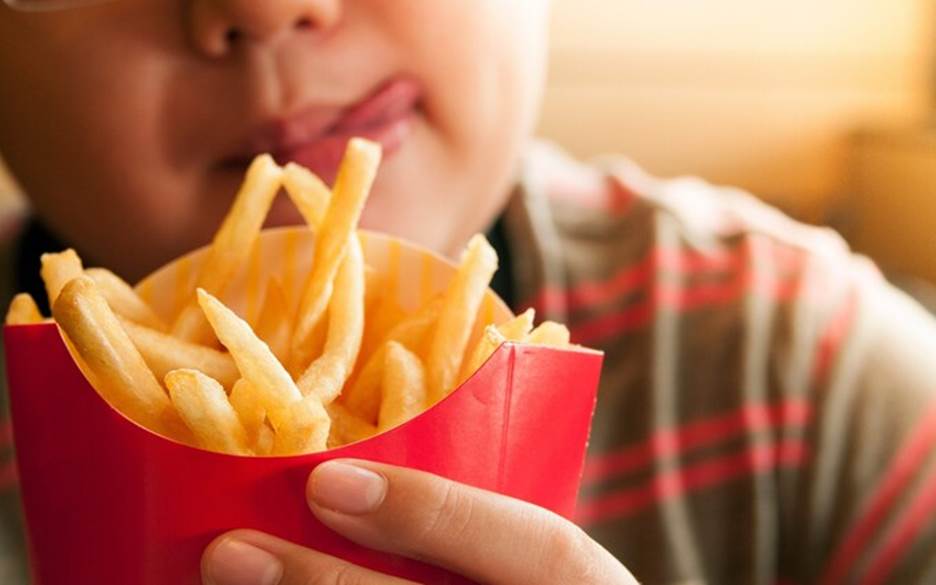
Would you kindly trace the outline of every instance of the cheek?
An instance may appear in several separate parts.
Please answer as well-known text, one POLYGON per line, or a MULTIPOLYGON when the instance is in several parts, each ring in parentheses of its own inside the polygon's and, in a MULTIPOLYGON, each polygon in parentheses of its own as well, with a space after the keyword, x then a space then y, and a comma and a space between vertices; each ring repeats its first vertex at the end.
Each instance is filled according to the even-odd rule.
POLYGON ((28 68, 3 61, 4 74, 14 74, 30 91, 2 99, 0 129, 15 138, 3 144, 4 153, 42 217, 71 244, 81 249, 98 262, 110 265, 135 277, 196 242, 194 224, 210 213, 192 213, 199 204, 199 176, 180 163, 178 130, 192 125, 186 118, 169 119, 173 83, 163 43, 171 36, 156 18, 126 20, 146 24, 139 30, 127 30, 102 19, 97 32, 90 23, 84 30, 59 30, 32 53, 28 68))
MULTIPOLYGON (((164 75, 144 60, 130 61, 125 68, 115 64, 103 75, 77 80, 72 87, 88 96, 110 95, 96 104, 92 96, 83 104, 63 108, 67 126, 71 126, 81 138, 61 145, 57 158, 63 162, 58 168, 72 169, 84 201, 74 201, 72 213, 88 217, 83 221, 66 220, 77 229, 84 223, 97 224, 97 230, 85 225, 85 233, 75 233, 74 238, 93 239, 86 245, 98 244, 97 238, 100 231, 106 231, 116 240, 122 239, 128 229, 132 229, 141 250, 128 250, 143 256, 164 256, 172 249, 191 242, 184 235, 193 227, 187 224, 198 216, 192 213, 199 200, 193 195, 199 186, 197 175, 174 163, 173 129, 185 125, 183 120, 165 121, 162 108, 166 101, 164 75), (124 74, 138 76, 140 82, 123 85, 118 81, 124 74)), ((44 210, 51 214, 59 212, 55 207, 44 210)), ((109 253, 105 247, 100 253, 109 253)))
POLYGON ((431 90, 430 113, 457 135, 479 141, 497 142, 527 126, 529 119, 535 114, 542 77, 545 29, 542 13, 534 8, 539 2, 532 0, 509 2, 502 0, 451 0, 441 4, 424 0, 413 4, 432 4, 433 8, 423 8, 431 13, 408 21, 411 57, 423 69, 431 90), (438 23, 431 28, 422 24, 428 22, 438 23))
MULTIPOLYGON (((537 111, 542 78, 545 10, 539 2, 504 2, 500 0, 452 0, 442 3, 429 0, 411 0, 395 3, 394 15, 390 18, 402 52, 402 62, 427 85, 426 116, 434 140, 426 148, 429 152, 418 171, 409 170, 424 186, 426 204, 437 217, 436 228, 440 233, 443 225, 451 241, 443 242, 441 233, 436 236, 436 247, 459 246, 458 240, 484 228, 502 203, 524 142, 531 130, 537 111)), ((415 226, 424 233, 428 227, 415 226)), ((399 194, 401 201, 409 192, 399 194)), ((388 208, 388 216, 397 212, 388 208)))

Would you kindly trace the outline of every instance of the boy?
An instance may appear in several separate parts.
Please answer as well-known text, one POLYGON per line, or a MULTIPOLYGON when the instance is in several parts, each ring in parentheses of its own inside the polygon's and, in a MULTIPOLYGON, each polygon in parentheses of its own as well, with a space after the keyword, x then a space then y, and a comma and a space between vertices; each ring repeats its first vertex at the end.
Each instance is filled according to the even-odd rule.
MULTIPOLYGON (((624 163, 601 170, 575 164, 556 151, 528 145, 543 81, 547 0, 264 0, 121 0, 59 3, 55 10, 33 12, 44 0, 8 0, 0 13, 0 151, 27 193, 35 211, 14 252, 16 288, 32 288, 38 253, 66 242, 90 260, 133 279, 209 239, 253 154, 271 150, 280 162, 296 160, 330 180, 346 138, 359 134, 383 143, 386 159, 362 222, 452 255, 476 231, 489 230, 505 265, 497 289, 516 307, 534 305, 540 317, 569 322, 576 340, 607 352, 579 517, 589 534, 532 506, 419 473, 365 462, 336 462, 321 466, 310 477, 307 494, 312 514, 353 541, 434 562, 484 583, 634 583, 630 573, 645 583, 924 583, 936 580, 936 374, 928 365, 936 350, 936 329, 930 319, 827 233, 797 225, 744 195, 691 181, 658 182, 624 163)), ((256 532, 237 531, 219 538, 204 554, 204 581, 215 585, 400 582, 256 532)), ((273 210, 274 223, 299 221, 287 204, 273 210)))

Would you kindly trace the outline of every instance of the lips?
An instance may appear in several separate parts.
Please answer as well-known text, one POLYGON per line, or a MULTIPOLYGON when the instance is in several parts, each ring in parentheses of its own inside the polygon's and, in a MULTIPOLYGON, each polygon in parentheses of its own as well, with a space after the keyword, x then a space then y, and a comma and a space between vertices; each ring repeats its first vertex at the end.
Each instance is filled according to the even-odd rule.
POLYGON ((313 107, 286 118, 275 120, 267 124, 256 134, 242 154, 227 161, 242 164, 260 152, 270 152, 279 164, 294 162, 310 169, 328 183, 333 182, 347 143, 353 137, 363 137, 381 144, 385 157, 392 156, 402 145, 409 133, 422 96, 422 91, 418 83, 410 79, 396 78, 383 84, 365 98, 343 109, 333 110, 313 107))

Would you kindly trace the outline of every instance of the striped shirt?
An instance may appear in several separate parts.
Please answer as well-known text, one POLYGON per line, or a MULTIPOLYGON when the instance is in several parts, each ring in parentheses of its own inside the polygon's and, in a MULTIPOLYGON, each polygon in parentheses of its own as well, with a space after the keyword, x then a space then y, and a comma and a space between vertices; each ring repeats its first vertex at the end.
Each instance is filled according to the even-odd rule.
MULTIPOLYGON (((568 322, 575 341, 603 350, 606 355, 577 520, 644 584, 821 584, 936 583, 936 370, 928 365, 936 354, 936 325, 927 313, 886 283, 870 262, 852 255, 834 232, 799 225, 746 194, 688 179, 661 181, 618 159, 596 167, 578 164, 549 146, 532 148, 521 181, 501 219, 499 232, 510 256, 509 288, 516 309, 533 306, 539 318, 568 322)), ((23 583, 22 542, 8 425, 0 425, 0 524, 0 547, 11 552, 0 560, 0 583, 23 583)))
POLYGON ((656 180, 627 162, 610 161, 600 171, 574 163, 552 148, 541 145, 527 161, 525 182, 505 213, 519 308, 533 306, 541 317, 569 323, 574 341, 604 350, 606 356, 577 521, 646 584, 694 583, 741 584, 936 583, 936 367, 936 324, 927 312, 885 282, 870 261, 853 255, 834 232, 796 223, 745 193, 711 186, 695 179, 656 180), (596 185, 591 190, 578 188, 579 181, 596 185))

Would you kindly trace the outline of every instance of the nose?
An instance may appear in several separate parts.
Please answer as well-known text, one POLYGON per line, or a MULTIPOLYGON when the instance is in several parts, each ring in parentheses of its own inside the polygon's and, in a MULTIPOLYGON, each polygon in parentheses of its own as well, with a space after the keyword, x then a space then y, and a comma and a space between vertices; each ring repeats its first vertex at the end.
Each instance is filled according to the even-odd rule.
POLYGON ((190 4, 189 24, 190 33, 194 46, 206 56, 221 57, 229 53, 236 45, 244 43, 271 44, 287 35, 302 31, 323 31, 331 28, 340 20, 341 0, 193 0, 190 4))

